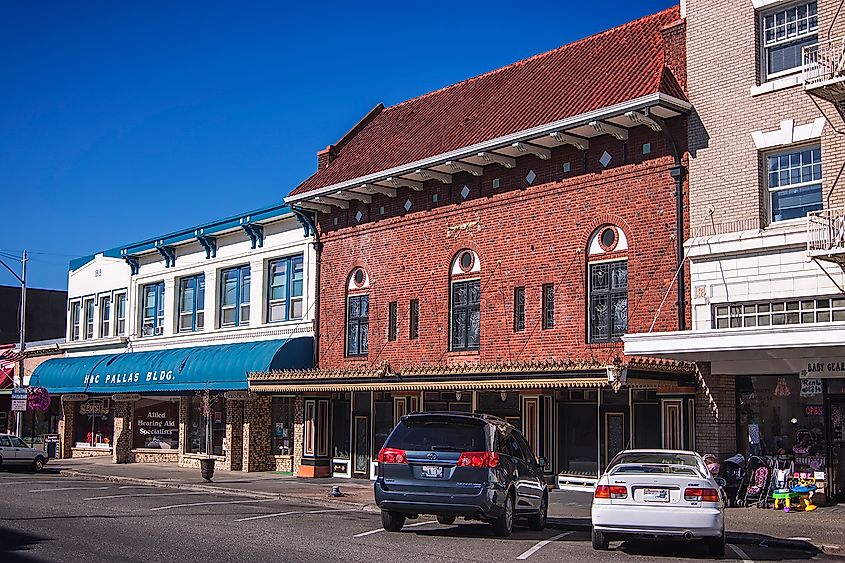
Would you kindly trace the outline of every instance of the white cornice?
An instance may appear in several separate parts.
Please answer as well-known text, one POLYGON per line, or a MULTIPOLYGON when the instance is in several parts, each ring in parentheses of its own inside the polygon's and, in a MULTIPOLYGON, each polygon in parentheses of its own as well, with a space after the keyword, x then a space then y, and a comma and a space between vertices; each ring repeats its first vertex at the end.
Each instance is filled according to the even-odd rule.
POLYGON ((474 156, 481 152, 512 146, 514 143, 523 142, 553 133, 587 124, 591 122, 661 104, 673 106, 679 111, 688 112, 692 107, 689 102, 660 92, 638 98, 521 131, 416 161, 298 194, 285 197, 285 204, 295 204, 304 200, 360 185, 416 172, 417 170, 445 164, 446 162, 474 156))

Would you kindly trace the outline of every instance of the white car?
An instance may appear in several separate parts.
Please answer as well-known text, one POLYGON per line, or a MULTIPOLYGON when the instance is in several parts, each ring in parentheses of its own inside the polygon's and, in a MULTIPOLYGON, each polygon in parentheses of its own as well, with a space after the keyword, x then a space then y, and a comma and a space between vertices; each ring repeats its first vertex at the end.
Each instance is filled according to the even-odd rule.
POLYGON ((724 520, 724 493, 707 469, 701 457, 694 452, 675 450, 626 450, 614 457, 597 483, 591 510, 593 549, 606 551, 611 540, 638 537, 674 537, 689 540, 700 539, 706 542, 710 555, 721 556, 725 551, 724 520))
POLYGON ((0 434, 0 467, 29 467, 37 472, 42 470, 47 461, 47 457, 44 451, 28 447, 18 436, 7 434, 0 434))

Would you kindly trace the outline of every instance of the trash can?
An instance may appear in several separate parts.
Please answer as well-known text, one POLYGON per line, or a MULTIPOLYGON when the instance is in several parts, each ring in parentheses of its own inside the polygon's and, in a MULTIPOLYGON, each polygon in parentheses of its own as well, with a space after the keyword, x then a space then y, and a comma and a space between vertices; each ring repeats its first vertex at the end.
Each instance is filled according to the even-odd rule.
POLYGON ((53 459, 59 457, 59 434, 45 434, 44 437, 44 449, 48 459, 53 459))

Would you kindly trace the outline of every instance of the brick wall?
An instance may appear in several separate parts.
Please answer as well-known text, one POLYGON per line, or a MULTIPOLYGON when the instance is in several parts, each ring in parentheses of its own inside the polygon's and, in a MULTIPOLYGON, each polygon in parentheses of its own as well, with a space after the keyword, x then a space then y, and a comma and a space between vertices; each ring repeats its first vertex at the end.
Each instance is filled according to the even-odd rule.
POLYGON ((61 401, 61 412, 57 430, 59 434, 61 446, 60 454, 62 458, 71 458, 74 444, 74 421, 76 409, 78 408, 77 403, 68 401, 61 401))
POLYGON ((127 463, 133 461, 132 450, 133 443, 132 428, 132 422, 134 410, 134 403, 127 401, 114 401, 114 416, 112 457, 114 463, 127 463))
MULTIPOLYGON (((842 119, 829 103, 821 101, 822 114, 800 85, 756 96, 751 96, 751 88, 760 82, 760 66, 757 15, 750 0, 686 0, 688 94, 695 110, 689 125, 691 223, 694 236, 761 228, 768 223, 768 200, 762 175, 764 163, 751 137, 751 131, 775 131, 782 120, 794 119, 796 125, 806 124, 823 115, 831 119, 821 139, 823 166, 823 194, 832 192, 830 202, 834 206, 845 203, 845 187, 842 180, 836 181, 845 157, 845 138, 834 131, 834 127, 845 130, 842 119)), ((825 39, 839 0, 819 0, 819 39, 825 39)), ((839 17, 832 31, 833 38, 845 35, 845 18, 839 17)))
POLYGON ((697 452, 712 453, 722 459, 737 453, 737 422, 735 380, 734 376, 712 375, 709 362, 699 362, 697 375, 699 383, 695 399, 695 440, 697 452))
MULTIPOLYGON (((323 249, 321 274, 320 367, 331 368, 361 363, 344 357, 345 290, 353 265, 364 265, 370 277, 369 363, 418 364, 524 361, 551 358, 581 358, 607 362, 622 351, 621 343, 586 345, 586 252, 588 238, 600 226, 611 222, 624 230, 629 242, 629 331, 647 331, 676 271, 674 182, 668 171, 674 163, 662 134, 637 126, 624 144, 606 135, 593 139, 586 153, 570 147, 556 148, 547 162, 534 157, 521 157, 513 170, 490 165, 481 179, 463 173, 454 175, 451 186, 428 181, 421 192, 400 189, 398 197, 373 196, 371 205, 352 201, 348 210, 335 210, 333 215, 319 215, 323 249), (481 353, 449 354, 449 275, 451 259, 464 247, 477 251, 481 264, 481 353), (540 292, 543 283, 556 284, 555 329, 540 329, 540 292), (512 331, 513 287, 526 287, 526 331, 512 331), (419 339, 408 339, 409 301, 416 298, 420 301, 419 339), (387 341, 388 302, 399 301, 398 340, 387 341), (606 170, 598 161, 605 150, 614 158, 606 170), (538 177, 530 187, 524 178, 531 169, 538 177), (465 184, 471 192, 465 201, 459 193, 465 184), (651 143, 651 153, 643 156, 643 143, 651 143), (491 187, 494 177, 501 181, 498 190, 491 187), (403 210, 406 200, 413 204, 410 213, 403 210), (570 172, 564 172, 564 163, 569 163, 570 172)), ((673 288, 656 324, 656 330, 672 330, 678 328, 673 288)), ((673 127, 683 133, 682 121, 673 127)))
POLYGON ((268 469, 267 455, 271 450, 270 437, 272 409, 272 397, 265 395, 256 395, 250 400, 245 402, 244 413, 242 454, 243 458, 242 471, 264 471, 268 469))

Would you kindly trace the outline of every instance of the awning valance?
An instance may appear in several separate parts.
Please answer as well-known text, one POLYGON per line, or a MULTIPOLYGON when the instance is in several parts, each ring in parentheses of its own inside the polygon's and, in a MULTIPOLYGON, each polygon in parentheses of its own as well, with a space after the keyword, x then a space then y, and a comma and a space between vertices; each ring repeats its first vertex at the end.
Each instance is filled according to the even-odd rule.
POLYGON ((45 361, 36 368, 29 385, 46 387, 51 394, 76 393, 151 393, 214 390, 244 390, 248 388, 247 377, 250 372, 289 369, 307 369, 313 366, 313 337, 299 337, 288 339, 147 351, 80 357, 52 359, 45 361))

